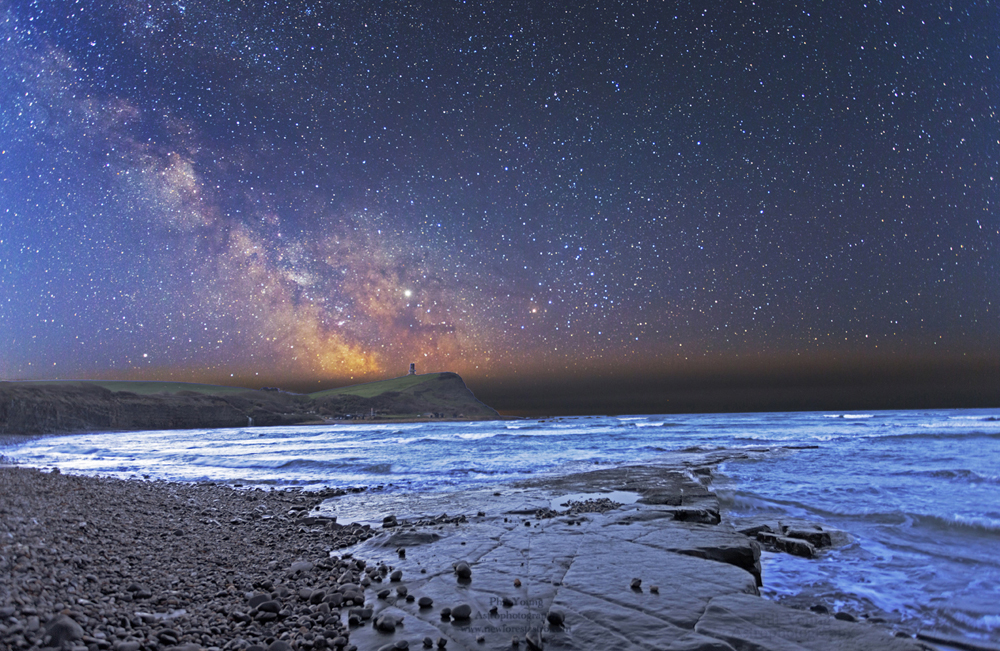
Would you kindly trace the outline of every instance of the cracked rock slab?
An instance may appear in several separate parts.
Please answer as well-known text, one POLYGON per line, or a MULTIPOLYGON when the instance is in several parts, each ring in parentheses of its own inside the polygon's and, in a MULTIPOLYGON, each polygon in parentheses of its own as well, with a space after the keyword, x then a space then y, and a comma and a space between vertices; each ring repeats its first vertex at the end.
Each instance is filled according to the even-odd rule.
POLYGON ((892 637, 887 630, 866 624, 841 621, 830 617, 787 608, 763 599, 742 595, 725 595, 713 599, 694 629, 698 633, 727 642, 739 651, 924 651, 934 648, 909 639, 892 637))

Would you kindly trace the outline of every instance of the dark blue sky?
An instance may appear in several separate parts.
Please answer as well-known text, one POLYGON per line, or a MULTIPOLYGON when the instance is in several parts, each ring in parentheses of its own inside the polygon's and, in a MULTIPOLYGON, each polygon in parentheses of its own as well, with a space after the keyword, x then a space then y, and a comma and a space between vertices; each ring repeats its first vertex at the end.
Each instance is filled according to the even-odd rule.
POLYGON ((580 7, 560 2, 123 2, 14 0, 0 12, 0 379, 111 377, 325 385, 398 375, 414 360, 420 370, 456 370, 472 383, 595 373, 666 374, 729 366, 901 364, 930 359, 951 362, 1000 358, 1000 216, 998 212, 1000 12, 995 2, 915 3, 602 2, 580 7))

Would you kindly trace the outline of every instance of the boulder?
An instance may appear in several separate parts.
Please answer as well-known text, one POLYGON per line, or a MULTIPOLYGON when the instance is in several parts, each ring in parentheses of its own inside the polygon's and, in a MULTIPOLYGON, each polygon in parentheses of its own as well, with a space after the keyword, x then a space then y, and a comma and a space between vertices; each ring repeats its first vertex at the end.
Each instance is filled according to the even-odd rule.
POLYGON ((806 558, 812 558, 815 554, 815 548, 812 544, 805 540, 797 538, 792 538, 762 531, 757 533, 756 537, 759 542, 775 550, 806 558))

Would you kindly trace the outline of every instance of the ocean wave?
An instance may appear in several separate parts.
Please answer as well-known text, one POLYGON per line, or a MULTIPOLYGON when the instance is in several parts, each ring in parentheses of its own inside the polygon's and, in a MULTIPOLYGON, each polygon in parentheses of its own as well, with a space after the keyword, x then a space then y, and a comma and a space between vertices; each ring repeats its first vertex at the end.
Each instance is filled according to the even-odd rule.
POLYGON ((815 519, 817 515, 826 520, 836 520, 844 518, 881 526, 931 530, 932 536, 947 533, 963 536, 988 537, 993 539, 1000 530, 1000 519, 983 515, 969 515, 955 514, 948 516, 924 513, 916 513, 898 510, 888 511, 871 511, 863 513, 854 513, 838 510, 828 510, 808 505, 798 501, 763 497, 743 490, 719 490, 718 494, 727 509, 740 513, 778 513, 789 516, 815 519))
POLYGON ((939 469, 937 470, 922 470, 902 472, 897 474, 932 478, 967 483, 977 484, 982 483, 1000 485, 1000 475, 983 475, 972 470, 968 469, 939 469))
MULTIPOLYGON (((968 516, 957 513, 949 516, 924 513, 916 513, 902 510, 882 511, 873 510, 859 513, 836 509, 832 510, 813 508, 811 510, 827 518, 846 518, 872 524, 911 529, 927 529, 931 531, 980 536, 985 535, 993 537, 1000 531, 1000 519, 983 515, 968 516)), ((778 503, 785 504, 780 500, 773 500, 778 503)))
POLYGON ((448 470, 448 474, 461 476, 472 475, 480 475, 491 476, 508 474, 512 473, 510 469, 500 470, 471 467, 460 467, 448 470))
POLYGON ((479 440, 491 438, 505 434, 500 432, 478 432, 476 433, 470 433, 466 434, 460 433, 455 436, 461 440, 479 440))
POLYGON ((753 493, 736 489, 717 488, 716 493, 719 498, 720 504, 725 510, 735 512, 741 515, 765 515, 779 517, 809 517, 809 510, 803 505, 793 502, 769 499, 753 493))
POLYGON ((68 454, 83 455, 107 454, 111 451, 105 448, 88 446, 86 447, 66 446, 61 452, 68 454))
POLYGON ((1000 426, 1000 418, 990 417, 962 418, 958 417, 950 417, 920 422, 915 426, 923 428, 956 429, 965 429, 976 426, 991 430, 1000 426))
POLYGON ((980 429, 960 431, 944 431, 937 429, 931 431, 928 427, 928 431, 917 432, 913 431, 873 431, 868 433, 855 434, 845 438, 884 439, 891 439, 903 441, 908 440, 956 440, 980 438, 991 439, 1000 439, 1000 430, 994 431, 987 431, 980 429))
MULTIPOLYGON (((561 429, 538 427, 540 428, 527 428, 515 431, 501 432, 504 436, 516 438, 518 437, 531 438, 563 438, 575 434, 581 430, 561 429)), ((591 436, 594 432, 587 432, 591 436)), ((610 431, 615 428, 609 428, 610 431)))
POLYGON ((826 418, 858 419, 866 419, 873 418, 876 416, 873 414, 824 414, 823 417, 826 418))
MULTIPOLYGON (((270 463, 260 461, 250 464, 232 464, 230 469, 237 469, 245 471, 264 470, 278 471, 284 474, 290 472, 333 472, 343 474, 361 473, 366 474, 392 474, 392 463, 385 463, 365 464, 361 458, 354 457, 348 459, 326 460, 316 459, 298 458, 270 463)), ((221 466, 217 470, 224 470, 221 466)))
POLYGON ((688 446, 675 451, 679 452, 686 453, 708 452, 728 449, 728 448, 721 446, 709 444, 700 444, 696 445, 688 446))
POLYGON ((487 440, 493 438, 501 437, 504 438, 522 436, 533 436, 530 434, 520 434, 516 432, 499 432, 495 432, 468 434, 444 434, 437 436, 427 436, 417 439, 411 439, 410 442, 414 444, 433 445, 444 444, 453 445, 467 441, 487 440))
POLYGON ((979 616, 966 614, 960 611, 953 611, 948 614, 956 620, 976 630, 990 632, 1000 630, 1000 616, 996 615, 981 615, 979 616))
MULTIPOLYGON (((335 461, 327 461, 316 459, 296 458, 279 463, 271 464, 258 464, 240 467, 247 468, 251 468, 255 467, 280 469, 281 470, 333 470, 356 469, 358 464, 349 460, 340 459, 335 461)), ((356 458, 354 461, 361 460, 356 458)))
POLYGON ((454 443, 454 438, 443 436, 428 436, 413 440, 414 443, 419 444, 454 443))
POLYGON ((785 436, 776 435, 773 433, 770 432, 766 433, 754 434, 744 433, 738 436, 734 436, 731 440, 737 442, 752 442, 757 445, 770 443, 781 444, 787 443, 791 441, 799 441, 805 438, 812 440, 829 440, 818 436, 812 436, 804 437, 798 434, 785 436))
POLYGON ((980 534, 982 533, 995 534, 1000 531, 1000 519, 983 516, 965 516, 958 513, 950 517, 931 515, 917 515, 913 518, 920 524, 929 528, 953 531, 958 530, 965 530, 980 534))

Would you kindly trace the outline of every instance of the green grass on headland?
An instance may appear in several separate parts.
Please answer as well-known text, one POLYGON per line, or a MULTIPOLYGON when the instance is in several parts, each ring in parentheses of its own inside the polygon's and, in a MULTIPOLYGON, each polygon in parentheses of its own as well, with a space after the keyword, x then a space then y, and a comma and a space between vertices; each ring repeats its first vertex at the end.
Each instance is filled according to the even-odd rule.
POLYGON ((396 378, 343 387, 321 391, 308 394, 311 399, 323 398, 338 395, 351 395, 368 398, 374 397, 392 391, 400 392, 421 384, 437 380, 441 377, 442 373, 431 373, 419 375, 408 375, 396 378))
POLYGON ((139 395, 166 394, 177 394, 183 392, 191 392, 212 395, 229 395, 253 391, 247 388, 183 382, 141 381, 113 381, 91 380, 46 380, 44 381, 25 381, 18 384, 44 386, 77 384, 85 386, 99 386, 114 392, 127 392, 139 395))
MULTIPOLYGON (((168 394, 177 394, 183 392, 191 392, 209 395, 232 395, 256 390, 251 388, 184 382, 150 381, 59 380, 22 381, 18 384, 46 386, 73 384, 88 386, 99 386, 114 392, 127 392, 139 395, 168 394)), ((408 375, 391 379, 341 387, 305 394, 310 399, 324 398, 339 395, 349 395, 369 398, 378 396, 391 391, 404 391, 421 384, 439 379, 443 373, 431 373, 419 375, 408 375)))

